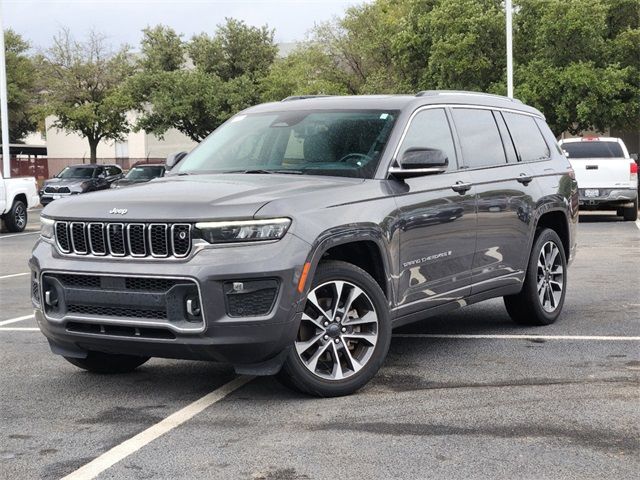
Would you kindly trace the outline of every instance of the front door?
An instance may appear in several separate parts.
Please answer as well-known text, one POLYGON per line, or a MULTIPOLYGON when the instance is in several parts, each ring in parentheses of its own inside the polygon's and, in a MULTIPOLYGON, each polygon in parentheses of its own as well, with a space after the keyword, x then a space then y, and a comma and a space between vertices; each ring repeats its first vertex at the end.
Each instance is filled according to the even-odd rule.
POLYGON ((398 315, 404 315, 452 301, 460 300, 469 294, 472 262, 475 249, 475 230, 476 218, 475 192, 468 174, 459 168, 457 151, 454 143, 448 115, 444 108, 427 108, 419 111, 413 118, 398 152, 397 158, 401 159, 404 151, 410 148, 435 148, 444 151, 449 161, 448 170, 444 173, 408 179, 404 180, 404 193, 396 197, 400 219, 400 244, 398 290, 398 315))

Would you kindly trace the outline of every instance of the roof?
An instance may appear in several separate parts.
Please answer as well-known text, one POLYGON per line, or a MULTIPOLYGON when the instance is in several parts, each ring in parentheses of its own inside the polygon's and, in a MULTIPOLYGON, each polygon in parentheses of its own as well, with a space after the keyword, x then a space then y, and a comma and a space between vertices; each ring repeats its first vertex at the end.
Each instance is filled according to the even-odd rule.
POLYGON ((369 95, 347 96, 309 96, 289 97, 284 101, 261 104, 244 110, 243 113, 252 113, 275 112, 302 110, 320 110, 361 109, 384 110, 412 110, 421 106, 442 104, 453 105, 457 104, 501 108, 521 111, 539 116, 544 118, 541 112, 534 108, 526 105, 519 101, 511 98, 477 92, 435 90, 420 92, 416 95, 369 95))

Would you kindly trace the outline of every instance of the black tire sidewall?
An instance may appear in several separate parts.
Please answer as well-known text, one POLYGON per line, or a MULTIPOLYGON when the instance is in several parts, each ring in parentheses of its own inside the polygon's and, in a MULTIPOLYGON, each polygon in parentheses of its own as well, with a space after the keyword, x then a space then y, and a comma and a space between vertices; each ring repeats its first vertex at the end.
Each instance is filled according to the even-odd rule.
POLYGON ((363 386, 376 374, 383 362, 388 351, 391 339, 391 322, 387 300, 379 285, 363 270, 346 262, 334 261, 320 263, 315 274, 310 290, 321 284, 335 280, 346 280, 358 286, 368 295, 376 310, 378 318, 378 339, 372 356, 366 365, 357 373, 344 380, 332 381, 323 379, 312 374, 302 362, 294 348, 291 349, 280 375, 288 385, 306 393, 323 397, 347 395, 354 392, 363 386))

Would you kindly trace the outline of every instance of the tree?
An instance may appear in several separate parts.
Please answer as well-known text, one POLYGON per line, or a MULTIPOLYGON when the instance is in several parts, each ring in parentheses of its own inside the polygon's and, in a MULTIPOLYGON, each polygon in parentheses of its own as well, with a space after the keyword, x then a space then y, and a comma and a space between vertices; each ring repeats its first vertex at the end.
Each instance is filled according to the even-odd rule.
POLYGON ((85 43, 73 39, 68 30, 62 30, 54 39, 54 45, 49 49, 41 60, 41 67, 45 73, 47 80, 44 96, 46 112, 55 116, 55 127, 79 134, 87 139, 90 147, 90 162, 95 163, 97 159, 97 146, 101 140, 121 140, 130 129, 126 114, 133 105, 131 99, 123 90, 124 81, 135 71, 128 47, 123 46, 117 52, 112 52, 103 35, 91 31, 85 43))
POLYGON ((11 142, 19 142, 25 135, 36 130, 38 117, 35 106, 37 102, 37 84, 36 79, 37 71, 31 59, 27 54, 30 46, 20 35, 9 29, 5 33, 5 46, 7 81, 7 87, 9 126, 9 137, 11 142))
POLYGON ((141 71, 128 82, 128 90, 134 103, 138 104, 141 114, 135 128, 145 130, 161 136, 171 128, 175 128, 195 141, 200 141, 236 112, 260 102, 262 82, 275 58, 277 48, 273 41, 273 31, 264 26, 259 28, 248 26, 243 22, 227 18, 225 24, 219 26, 212 37, 204 33, 193 37, 189 42, 177 44, 180 36, 166 26, 143 30, 141 71), (177 51, 183 51, 194 66, 180 69, 174 68, 177 62, 161 61, 157 59, 177 58, 177 51))

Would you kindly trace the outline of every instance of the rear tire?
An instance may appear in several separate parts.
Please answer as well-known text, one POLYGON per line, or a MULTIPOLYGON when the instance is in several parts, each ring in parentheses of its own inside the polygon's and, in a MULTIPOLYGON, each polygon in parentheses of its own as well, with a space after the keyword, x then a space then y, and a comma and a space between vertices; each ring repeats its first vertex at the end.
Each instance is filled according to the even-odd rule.
POLYGON ((5 214, 4 219, 7 230, 14 233, 22 232, 26 228, 27 222, 27 209, 26 205, 23 201, 19 200, 15 200, 13 204, 11 209, 5 214))
POLYGON ((367 272, 351 264, 340 261, 329 261, 320 264, 314 276, 313 283, 307 298, 303 315, 295 341, 278 377, 285 385, 301 392, 320 397, 333 397, 351 394, 361 388, 377 373, 387 354, 391 338, 391 324, 387 300, 381 288, 367 272))
POLYGON ((542 326, 554 323, 560 314, 563 306, 566 290, 567 274, 567 265, 564 247, 556 232, 550 229, 544 229, 539 232, 533 245, 523 286, 521 292, 515 295, 505 296, 504 301, 507 311, 513 321, 521 325, 542 326))
POLYGON ((63 357, 70 363, 78 367, 93 373, 106 374, 116 374, 127 373, 132 371, 149 360, 149 357, 144 357, 129 355, 108 354, 100 352, 90 351, 86 358, 63 357))
POLYGON ((622 209, 623 211, 622 215, 625 221, 636 221, 638 218, 638 198, 636 197, 634 201, 634 205, 631 207, 624 208, 622 209))

